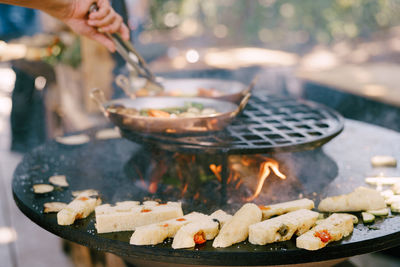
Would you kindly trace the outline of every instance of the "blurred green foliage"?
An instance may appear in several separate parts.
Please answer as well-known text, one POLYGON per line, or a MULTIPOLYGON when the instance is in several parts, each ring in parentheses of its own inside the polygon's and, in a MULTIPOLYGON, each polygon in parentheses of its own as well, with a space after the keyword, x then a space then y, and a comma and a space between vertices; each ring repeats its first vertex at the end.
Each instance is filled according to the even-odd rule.
POLYGON ((151 20, 147 29, 168 29, 165 22, 166 15, 172 13, 178 15, 180 23, 188 19, 195 19, 203 29, 203 34, 212 33, 217 25, 223 25, 228 30, 224 39, 236 44, 266 45, 283 49, 297 49, 302 46, 307 47, 320 43, 328 44, 334 41, 357 38, 368 38, 371 34, 400 24, 400 0, 278 0, 166 0, 151 0, 150 8, 151 20))

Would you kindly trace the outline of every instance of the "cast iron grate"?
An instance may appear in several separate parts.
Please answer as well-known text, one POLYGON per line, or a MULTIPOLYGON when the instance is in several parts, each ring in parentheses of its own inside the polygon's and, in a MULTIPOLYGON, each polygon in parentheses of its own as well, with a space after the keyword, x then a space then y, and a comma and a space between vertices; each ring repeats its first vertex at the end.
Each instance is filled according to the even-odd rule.
POLYGON ((233 154, 242 154, 304 150, 316 148, 327 142, 341 132, 344 126, 343 118, 337 112, 323 105, 308 101, 298 100, 282 96, 257 94, 252 96, 244 111, 223 131, 210 133, 203 135, 181 135, 155 134, 141 134, 122 130, 122 135, 127 138, 136 142, 142 142, 159 147, 166 150, 180 152, 188 151, 195 152, 221 152, 233 154))

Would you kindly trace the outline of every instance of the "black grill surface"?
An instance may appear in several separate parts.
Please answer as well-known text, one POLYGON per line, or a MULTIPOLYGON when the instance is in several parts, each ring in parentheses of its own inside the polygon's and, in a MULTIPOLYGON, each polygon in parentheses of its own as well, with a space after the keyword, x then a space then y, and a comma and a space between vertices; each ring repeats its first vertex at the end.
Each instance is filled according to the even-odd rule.
MULTIPOLYGON (((126 258, 173 263, 207 265, 277 265, 312 262, 349 257, 355 255, 377 251, 398 245, 400 241, 400 215, 396 214, 386 217, 378 218, 373 225, 364 225, 361 219, 350 236, 338 242, 333 242, 323 249, 315 251, 308 251, 296 248, 294 238, 288 241, 261 246, 252 245, 246 241, 223 249, 212 248, 212 241, 208 241, 205 245, 190 249, 173 250, 169 241, 155 246, 135 246, 128 244, 132 232, 125 232, 106 234, 96 234, 94 213, 85 219, 79 220, 72 226, 61 226, 57 224, 56 214, 43 214, 43 203, 53 201, 69 202, 72 198, 71 191, 92 188, 98 190, 104 203, 113 203, 126 200, 143 200, 140 178, 130 176, 123 168, 136 152, 139 158, 146 156, 139 145, 124 139, 104 140, 95 140, 93 132, 87 132, 93 140, 87 144, 79 146, 64 146, 53 141, 39 147, 26 155, 15 171, 12 186, 14 198, 21 211, 34 222, 50 232, 68 240, 99 250, 111 252, 126 258), (35 195, 32 191, 32 184, 48 183, 48 177, 57 174, 66 174, 70 187, 63 190, 57 190, 49 194, 35 195)), ((313 172, 313 164, 306 165, 310 172, 299 175, 299 181, 304 189, 304 193, 316 191, 311 194, 317 205, 320 198, 352 192, 357 186, 367 186, 364 180, 366 176, 373 176, 382 173, 386 176, 399 176, 399 168, 373 168, 370 163, 370 158, 375 155, 392 155, 398 158, 400 149, 400 134, 380 127, 354 121, 346 120, 346 127, 343 133, 322 148, 325 154, 336 164, 334 176, 326 180, 327 173, 313 172)), ((320 164, 323 170, 327 170, 329 166, 318 160, 322 154, 318 153, 313 158, 314 164, 320 164)), ((299 195, 285 195, 284 184, 280 192, 286 200, 298 199, 299 195)), ((293 154, 291 153, 277 153, 276 158, 281 154, 293 154)), ((193 210, 186 209, 185 214, 193 210)), ((312 154, 316 151, 305 151, 312 154)), ((209 214, 215 210, 208 210, 209 214)))
POLYGON ((293 99, 281 96, 256 94, 252 97, 244 110, 226 130, 219 132, 214 132, 203 135, 180 135, 136 133, 122 129, 122 136, 137 142, 144 142, 171 151, 183 152, 188 150, 198 152, 222 152, 232 154, 242 154, 261 153, 279 151, 293 151, 313 149, 329 141, 343 130, 343 119, 337 112, 325 106, 313 102, 293 99))

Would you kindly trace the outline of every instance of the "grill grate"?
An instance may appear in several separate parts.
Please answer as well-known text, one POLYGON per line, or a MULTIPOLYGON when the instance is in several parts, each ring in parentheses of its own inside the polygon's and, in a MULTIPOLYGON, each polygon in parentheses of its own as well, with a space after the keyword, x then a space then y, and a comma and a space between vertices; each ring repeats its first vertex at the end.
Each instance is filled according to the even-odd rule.
POLYGON ((273 95, 263 95, 259 94, 252 96, 244 111, 224 131, 198 135, 181 135, 155 134, 141 134, 122 130, 122 135, 127 138, 136 142, 144 142, 171 151, 182 152, 190 150, 192 152, 221 152, 233 154, 240 154, 261 153, 279 151, 294 151, 312 149, 322 145, 340 133, 343 129, 344 124, 343 119, 338 113, 325 106, 313 102, 273 95))

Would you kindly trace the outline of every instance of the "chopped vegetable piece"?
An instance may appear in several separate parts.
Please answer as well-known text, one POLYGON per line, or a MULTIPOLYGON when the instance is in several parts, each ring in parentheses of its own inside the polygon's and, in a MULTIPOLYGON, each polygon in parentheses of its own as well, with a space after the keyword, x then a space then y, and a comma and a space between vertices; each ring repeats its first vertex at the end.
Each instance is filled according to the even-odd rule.
POLYGON ((67 204, 62 202, 46 202, 48 203, 44 203, 44 213, 47 213, 58 212, 67 206, 67 204))
POLYGON ((387 216, 389 213, 389 209, 387 208, 383 208, 385 209, 373 210, 368 210, 367 212, 372 214, 376 216, 387 216))
POLYGON ((195 244, 202 244, 206 242, 205 235, 204 237, 204 232, 199 232, 194 235, 194 240, 195 244))
POLYGON ((150 212, 153 210, 149 209, 142 209, 141 212, 143 213, 150 212))
POLYGON ((155 117, 166 118, 170 117, 170 114, 167 112, 160 110, 150 109, 152 110, 148 110, 148 115, 151 117, 155 117))
POLYGON ((66 179, 66 176, 64 175, 54 175, 49 178, 49 182, 54 185, 62 187, 68 187, 69 185, 66 179))
POLYGON ((89 200, 89 198, 85 196, 83 196, 76 199, 78 200, 85 201, 89 200))
POLYGON ((46 184, 35 184, 34 186, 33 184, 33 189, 34 193, 39 194, 43 194, 51 192, 54 190, 54 186, 46 184))
POLYGON ((278 232, 281 236, 285 236, 288 232, 289 231, 289 227, 285 224, 281 224, 279 229, 278 232))
POLYGON ((367 212, 362 212, 362 216, 364 224, 365 223, 370 223, 374 222, 375 218, 376 217, 372 214, 367 212))
POLYGON ((316 232, 314 235, 314 236, 319 238, 322 242, 326 243, 330 241, 332 238, 329 232, 327 231, 329 230, 323 230, 316 232))
POLYGON ((176 219, 176 221, 186 221, 186 219, 184 218, 180 218, 176 219))

